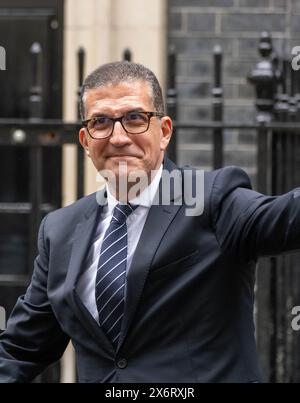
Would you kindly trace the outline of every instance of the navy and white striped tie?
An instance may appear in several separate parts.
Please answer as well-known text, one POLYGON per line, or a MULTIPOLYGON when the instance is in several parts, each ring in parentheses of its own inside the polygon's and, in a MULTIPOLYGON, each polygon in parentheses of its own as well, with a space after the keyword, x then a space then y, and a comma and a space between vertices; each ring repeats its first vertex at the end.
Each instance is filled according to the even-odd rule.
POLYGON ((134 210, 138 206, 132 206, 129 204, 117 204, 113 212, 113 216, 109 226, 105 233, 102 244, 100 256, 98 264, 96 280, 96 286, 95 293, 100 325, 112 341, 114 345, 117 345, 120 334, 121 326, 124 313, 124 293, 127 263, 127 230, 126 219, 134 210))

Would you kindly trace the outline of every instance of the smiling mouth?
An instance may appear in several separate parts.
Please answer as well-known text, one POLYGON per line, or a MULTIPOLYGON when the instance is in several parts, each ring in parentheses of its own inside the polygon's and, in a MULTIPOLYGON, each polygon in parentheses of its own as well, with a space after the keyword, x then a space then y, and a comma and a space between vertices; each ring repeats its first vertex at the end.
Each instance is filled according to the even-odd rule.
POLYGON ((130 155, 114 155, 112 156, 108 157, 110 158, 137 158, 136 156, 130 155))

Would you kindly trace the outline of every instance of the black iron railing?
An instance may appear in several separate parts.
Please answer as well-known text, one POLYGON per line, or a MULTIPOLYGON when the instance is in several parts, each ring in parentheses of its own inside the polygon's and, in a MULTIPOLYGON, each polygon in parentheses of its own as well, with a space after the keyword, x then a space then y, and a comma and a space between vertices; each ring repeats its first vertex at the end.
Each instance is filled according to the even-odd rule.
MULTIPOLYGON (((259 45, 260 59, 249 76, 250 82, 255 86, 257 118, 255 122, 224 122, 224 102, 222 84, 222 67, 223 55, 221 47, 216 47, 213 51, 214 69, 211 111, 212 109, 212 121, 190 121, 186 122, 178 120, 178 93, 176 83, 176 48, 170 49, 168 62, 167 111, 174 121, 174 134, 168 150, 168 156, 175 161, 178 159, 177 130, 211 130, 211 142, 213 150, 211 164, 215 169, 224 165, 224 134, 225 130, 256 131, 257 147, 257 160, 253 162, 257 169, 257 189, 261 192, 271 194, 283 193, 300 184, 300 73, 291 70, 290 62, 274 52, 270 35, 263 33, 259 45)), ((300 336, 291 330, 291 319, 290 315, 293 305, 300 305, 299 293, 300 279, 300 255, 268 259, 260 262, 258 271, 256 317, 258 346, 267 380, 274 382, 300 382, 300 336)), ((13 145, 30 148, 30 179, 32 184, 29 203, 0 203, 0 210, 8 214, 17 211, 21 213, 27 212, 31 215, 30 234, 30 262, 32 263, 36 248, 36 239, 37 231, 42 215, 58 207, 42 201, 41 194, 43 165, 40 151, 48 147, 61 147, 65 144, 73 144, 77 146, 77 196, 82 197, 84 186, 84 156, 77 135, 80 125, 79 121, 67 124, 60 120, 46 120, 43 115, 43 90, 40 84, 39 71, 42 62, 41 49, 36 43, 31 49, 34 75, 30 93, 30 118, 26 120, 14 119, 0 119, 0 146, 13 145)), ((79 96, 84 72, 84 52, 81 48, 78 53, 78 94, 79 96)), ((123 55, 124 59, 130 61, 133 55, 127 48, 123 55)))
MULTIPOLYGON (((291 60, 276 53, 272 45, 272 39, 268 33, 263 32, 258 44, 260 58, 247 78, 255 86, 257 116, 255 122, 224 122, 224 103, 222 87, 222 50, 219 46, 214 49, 214 87, 212 91, 212 121, 191 121, 185 122, 176 120, 178 95, 176 88, 176 53, 174 48, 170 51, 168 76, 172 77, 171 86, 168 90, 168 109, 174 119, 175 133, 179 130, 199 130, 199 136, 202 130, 211 130, 212 159, 211 166, 217 169, 224 164, 224 134, 227 129, 256 132, 257 160, 252 162, 257 170, 257 188, 260 192, 273 195, 278 195, 300 186, 300 71, 293 70, 291 60)), ((291 327, 291 313, 294 305, 300 305, 299 291, 300 287, 300 253, 291 255, 260 260, 257 275, 257 292, 256 315, 258 348, 267 382, 300 382, 300 336, 291 327)), ((176 156, 176 152, 172 151, 171 155, 176 156)))

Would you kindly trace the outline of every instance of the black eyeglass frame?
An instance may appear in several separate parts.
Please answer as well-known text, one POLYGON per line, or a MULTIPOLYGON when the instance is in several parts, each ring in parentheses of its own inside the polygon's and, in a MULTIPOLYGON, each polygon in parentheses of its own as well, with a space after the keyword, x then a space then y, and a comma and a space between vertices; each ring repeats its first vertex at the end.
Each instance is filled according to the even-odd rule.
POLYGON ((113 133, 116 121, 117 122, 119 122, 126 133, 134 135, 136 134, 140 134, 144 133, 148 131, 150 126, 150 121, 152 117, 159 117, 161 118, 165 116, 165 114, 159 112, 134 111, 130 112, 129 112, 122 116, 117 118, 111 118, 106 116, 106 118, 113 122, 112 129, 110 133, 104 137, 93 137, 89 131, 88 126, 89 122, 99 118, 101 116, 82 121, 82 125, 87 131, 90 137, 96 140, 101 140, 105 138, 110 137, 113 133), (123 119, 127 114, 134 113, 134 112, 139 113, 141 113, 148 116, 148 124, 146 129, 139 132, 135 132, 133 133, 129 131, 125 128, 123 123, 123 119))

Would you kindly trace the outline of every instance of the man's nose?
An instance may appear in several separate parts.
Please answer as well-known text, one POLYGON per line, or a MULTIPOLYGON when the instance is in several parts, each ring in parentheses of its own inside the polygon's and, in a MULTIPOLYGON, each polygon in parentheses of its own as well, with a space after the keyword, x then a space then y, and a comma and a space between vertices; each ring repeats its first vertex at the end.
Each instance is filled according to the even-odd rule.
POLYGON ((112 134, 110 137, 110 142, 115 145, 117 144, 121 144, 122 145, 131 141, 127 134, 120 122, 115 122, 114 129, 112 134))

